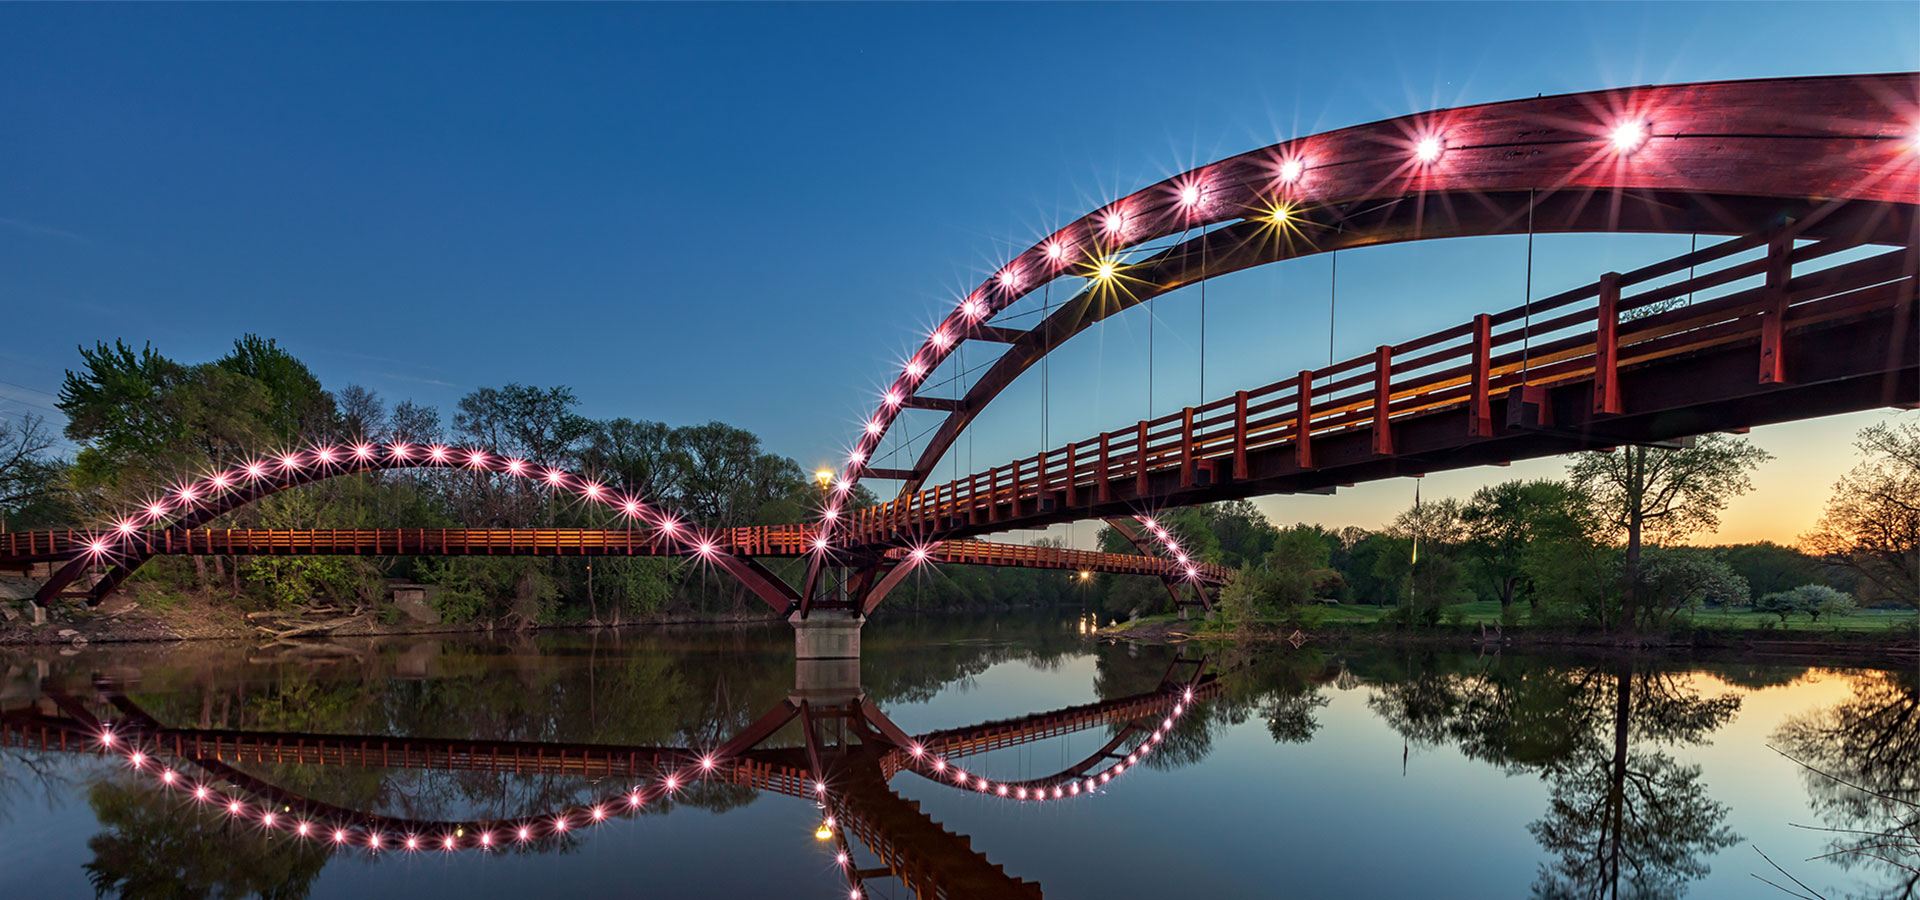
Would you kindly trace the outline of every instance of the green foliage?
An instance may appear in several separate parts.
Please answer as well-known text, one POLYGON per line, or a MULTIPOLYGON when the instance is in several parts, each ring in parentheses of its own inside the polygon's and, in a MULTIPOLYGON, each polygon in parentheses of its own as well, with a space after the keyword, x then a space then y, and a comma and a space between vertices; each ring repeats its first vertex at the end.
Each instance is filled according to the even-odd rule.
POLYGON ((1693 612, 1705 606, 1724 606, 1742 602, 1750 596, 1747 582, 1711 554, 1662 549, 1648 551, 1639 573, 1642 625, 1670 625, 1683 614, 1693 612))
POLYGON ((1820 523, 1802 540, 1810 550, 1857 575, 1863 598, 1915 607, 1920 602, 1920 509, 1920 422, 1909 420, 1884 422, 1861 431, 1856 444, 1864 458, 1836 484, 1820 523))
POLYGON ((1806 584, 1788 590, 1766 594, 1754 601, 1754 610, 1778 616, 1783 627, 1791 614, 1804 614, 1816 623, 1822 614, 1837 617, 1850 615, 1858 609, 1851 596, 1821 584, 1806 584))

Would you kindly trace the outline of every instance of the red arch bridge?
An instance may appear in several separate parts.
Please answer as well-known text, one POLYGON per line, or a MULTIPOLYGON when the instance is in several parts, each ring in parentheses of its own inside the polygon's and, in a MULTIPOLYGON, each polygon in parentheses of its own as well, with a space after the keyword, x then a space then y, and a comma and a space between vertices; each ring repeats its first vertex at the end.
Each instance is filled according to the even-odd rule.
POLYGON ((701 558, 731 574, 799 626, 824 619, 851 630, 915 567, 942 560, 1127 572, 1161 577, 1180 602, 1204 604, 1225 573, 1194 560, 1152 511, 1202 502, 1285 492, 1324 492, 1363 481, 1641 443, 1920 401, 1916 292, 1920 250, 1920 74, 1902 73, 1639 87, 1439 110, 1299 138, 1201 166, 1107 203, 1033 243, 960 298, 885 388, 812 523, 706 532, 614 485, 475 448, 396 444, 323 445, 247 460, 179 484, 140 509, 87 530, 6 535, 0 563, 58 562, 41 599, 79 591, 96 602, 151 556, 172 553, 645 553, 701 558), (1377 349, 942 483, 931 477, 960 434, 1022 373, 1109 316, 1221 275, 1308 255, 1394 242, 1519 233, 1665 233, 1709 236, 1704 247, 1627 272, 1594 271, 1585 282, 1419 335, 1380 321, 1377 349), (211 528, 222 515, 273 492, 339 474, 409 467, 475 470, 534 482, 625 519, 611 531, 239 532, 211 528), (981 535, 1092 518, 1119 524, 1140 557, 1010 547, 977 540, 981 535), (995 345, 1000 352, 960 396, 935 396, 931 375, 966 343, 995 345), (910 468, 883 468, 873 462, 891 428, 922 412, 940 417, 910 468), (1058 280, 1074 290, 1028 329, 994 323, 996 315, 1058 280), (899 482, 895 498, 865 509, 850 505, 851 487, 864 478, 899 482), (806 574, 789 584, 759 560, 803 556, 806 574))
POLYGON ((1096 801, 1151 755, 1222 687, 1204 659, 1178 658, 1168 665, 1157 688, 1140 694, 1004 720, 910 736, 899 728, 853 683, 826 690, 801 688, 715 748, 697 748, 418 738, 379 734, 324 734, 171 727, 149 714, 119 686, 99 679, 84 698, 43 684, 35 702, 0 711, 0 747, 108 756, 188 805, 308 847, 380 858, 419 853, 505 853, 558 847, 611 822, 637 815, 707 781, 813 801, 822 817, 817 832, 854 899, 865 896, 869 879, 895 879, 917 898, 1039 898, 1040 885, 1013 876, 889 787, 894 778, 910 774, 946 788, 1014 805, 1096 801), (341 806, 282 784, 287 765, 518 775, 574 776, 598 785, 601 795, 556 808, 456 821, 408 818, 341 806), (1109 738, 1084 758, 1046 776, 1002 780, 978 770, 969 757, 1104 727, 1109 738), (866 860, 857 860, 852 841, 864 846, 866 860))

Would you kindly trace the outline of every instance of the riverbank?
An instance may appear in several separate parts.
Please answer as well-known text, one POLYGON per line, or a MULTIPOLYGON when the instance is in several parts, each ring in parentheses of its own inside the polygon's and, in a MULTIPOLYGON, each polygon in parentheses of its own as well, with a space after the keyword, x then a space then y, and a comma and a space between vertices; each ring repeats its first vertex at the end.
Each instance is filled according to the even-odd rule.
POLYGON ((1215 620, 1192 618, 1182 620, 1170 613, 1117 623, 1094 632, 1100 638, 1144 644, 1184 644, 1245 645, 1321 643, 1339 645, 1427 645, 1454 649, 1567 648, 1739 651, 1788 657, 1816 652, 1825 657, 1867 660, 1920 660, 1920 617, 1909 614, 1874 623, 1878 627, 1835 627, 1798 621, 1787 628, 1744 627, 1737 625, 1695 623, 1692 627, 1627 635, 1591 629, 1536 628, 1525 625, 1499 626, 1482 622, 1464 622, 1412 628, 1379 621, 1257 622, 1230 629, 1215 620))

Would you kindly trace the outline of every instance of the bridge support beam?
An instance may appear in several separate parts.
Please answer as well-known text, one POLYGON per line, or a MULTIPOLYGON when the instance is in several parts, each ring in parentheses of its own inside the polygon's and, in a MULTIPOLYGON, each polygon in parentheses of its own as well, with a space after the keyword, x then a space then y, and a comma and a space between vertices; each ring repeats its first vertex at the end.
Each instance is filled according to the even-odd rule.
POLYGON ((795 633, 795 657, 796 671, 794 697, 815 700, 826 700, 859 692, 860 639, 865 617, 851 610, 837 609, 815 609, 803 619, 797 612, 787 618, 795 633))

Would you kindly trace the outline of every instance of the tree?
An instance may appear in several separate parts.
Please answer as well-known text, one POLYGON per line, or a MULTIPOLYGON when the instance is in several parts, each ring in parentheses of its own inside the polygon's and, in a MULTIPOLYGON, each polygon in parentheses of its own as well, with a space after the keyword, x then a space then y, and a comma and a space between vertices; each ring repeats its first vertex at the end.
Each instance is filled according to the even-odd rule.
POLYGON ((1832 497, 1817 527, 1801 540, 1813 552, 1850 568, 1883 594, 1911 606, 1920 604, 1920 535, 1920 422, 1909 421, 1881 423, 1861 431, 1855 444, 1866 457, 1835 485, 1832 497))
MULTIPOLYGON (((1769 542, 1747 543, 1715 547, 1713 553, 1733 571, 1748 582, 1751 597, 1788 589, 1803 584, 1828 582, 1831 578, 1844 572, 1799 549, 1769 542)), ((1848 589, 1850 578, 1830 583, 1837 588, 1848 589)))
POLYGON ((47 456, 54 440, 41 417, 30 415, 17 419, 0 419, 0 528, 52 524, 62 518, 65 511, 60 481, 65 471, 65 465, 47 456))
POLYGON ((1673 449, 1629 445, 1611 451, 1578 454, 1568 470, 1571 483, 1591 502, 1599 520, 1624 541, 1620 625, 1631 628, 1641 624, 1638 598, 1643 542, 1670 539, 1715 529, 1727 501, 1751 489, 1751 470, 1773 457, 1744 439, 1716 434, 1700 437, 1689 446, 1673 449))
POLYGON ((1645 602, 1647 617, 1659 617, 1658 624, 1671 624, 1681 613, 1694 611, 1705 605, 1734 605, 1745 601, 1749 596, 1748 583, 1723 563, 1708 554, 1677 549, 1655 548, 1646 555, 1640 574, 1639 594, 1645 602))
POLYGON ((1791 614, 1798 613, 1807 615, 1816 623, 1821 614, 1840 616, 1849 615, 1855 608, 1851 597, 1826 585, 1807 584, 1785 591, 1766 594, 1754 601, 1755 611, 1776 614, 1784 625, 1791 614))
POLYGON ((263 423, 269 433, 283 444, 330 434, 337 430, 336 404, 307 366, 280 347, 275 340, 248 334, 235 341, 233 351, 212 364, 221 369, 250 379, 266 390, 268 405, 263 423))
POLYGON ((1564 483, 1548 480, 1526 481, 1515 480, 1482 487, 1461 507, 1459 517, 1464 533, 1464 548, 1481 576, 1489 582, 1504 614, 1519 594, 1532 594, 1524 565, 1525 550, 1551 518, 1564 517, 1579 499, 1564 483))

